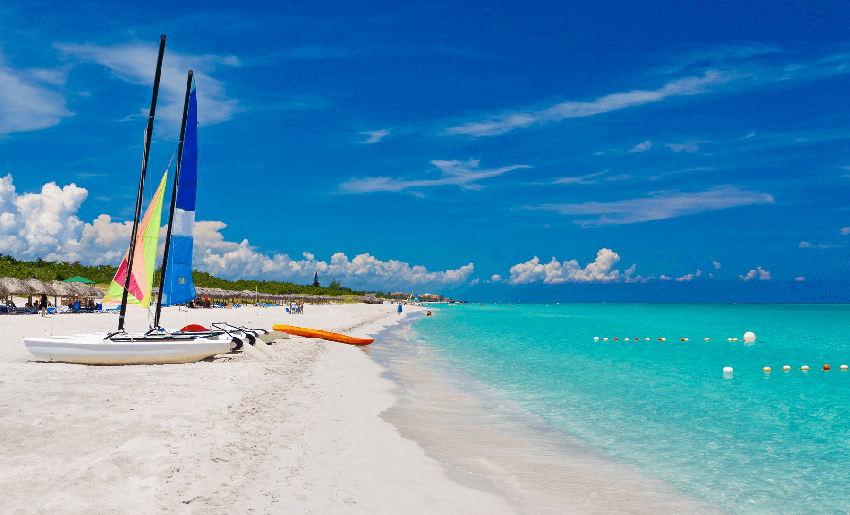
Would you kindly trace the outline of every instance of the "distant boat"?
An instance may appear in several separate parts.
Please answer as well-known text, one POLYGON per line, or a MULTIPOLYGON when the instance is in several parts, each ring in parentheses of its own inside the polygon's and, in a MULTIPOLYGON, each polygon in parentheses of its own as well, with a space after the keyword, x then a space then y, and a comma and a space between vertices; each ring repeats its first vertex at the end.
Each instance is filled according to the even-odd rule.
POLYGON ((187 88, 169 220, 168 233, 159 298, 157 304, 154 326, 146 333, 128 333, 123 330, 128 302, 146 308, 150 306, 163 199, 168 170, 163 177, 142 220, 140 215, 165 43, 164 34, 161 38, 149 118, 146 131, 141 176, 138 190, 134 222, 129 248, 111 283, 104 301, 120 299, 121 305, 117 332, 108 333, 83 334, 53 337, 24 337, 24 343, 29 352, 42 360, 89 364, 142 364, 191 362, 242 347, 244 342, 254 346, 258 335, 267 331, 233 326, 225 323, 213 324, 214 329, 201 331, 166 331, 158 326, 162 300, 167 297, 167 305, 194 299, 195 292, 191 279, 192 237, 194 222, 195 186, 197 182, 197 168, 196 99, 193 72, 188 72, 187 88), (185 175, 180 176, 185 137, 187 156, 185 175), (187 136, 186 125, 190 112, 192 125, 187 136))

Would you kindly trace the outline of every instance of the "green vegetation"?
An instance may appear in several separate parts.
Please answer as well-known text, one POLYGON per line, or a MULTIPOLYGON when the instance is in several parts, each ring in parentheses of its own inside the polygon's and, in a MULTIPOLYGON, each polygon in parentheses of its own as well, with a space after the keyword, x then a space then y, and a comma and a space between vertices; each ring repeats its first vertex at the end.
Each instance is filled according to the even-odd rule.
MULTIPOLYGON (((18 260, 11 256, 0 254, 0 277, 29 278, 36 278, 42 281, 62 280, 76 276, 81 276, 92 280, 101 285, 109 285, 118 268, 108 265, 85 266, 78 263, 44 261, 40 258, 31 262, 18 260)), ((334 279, 328 287, 295 284, 287 282, 248 280, 232 281, 215 277, 207 273, 195 270, 193 274, 193 280, 196 287, 205 287, 239 291, 247 290, 270 294, 296 294, 342 296, 361 296, 366 293, 341 286, 339 281, 334 279)), ((154 286, 159 284, 160 270, 158 268, 154 275, 154 286)))
POLYGON ((0 254, 0 277, 12 277, 20 279, 35 278, 42 281, 63 280, 77 276, 81 276, 94 281, 99 284, 108 284, 118 269, 110 265, 88 266, 81 265, 78 261, 73 263, 44 261, 40 258, 31 262, 18 260, 11 256, 0 254))

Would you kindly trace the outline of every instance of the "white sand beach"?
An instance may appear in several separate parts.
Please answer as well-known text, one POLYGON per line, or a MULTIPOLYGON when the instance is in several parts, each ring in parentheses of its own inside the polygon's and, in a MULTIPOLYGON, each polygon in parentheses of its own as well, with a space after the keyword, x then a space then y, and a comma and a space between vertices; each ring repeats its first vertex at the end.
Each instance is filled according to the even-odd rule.
MULTIPOLYGON (((264 363, 240 353, 191 364, 142 366, 92 366, 37 362, 25 349, 21 336, 84 333, 111 330, 117 326, 117 314, 63 314, 45 318, 36 315, 0 316, 0 503, 3 513, 99 514, 104 513, 195 513, 202 514, 267 513, 514 513, 514 507, 499 493, 469 487, 447 478, 444 467, 378 415, 394 404, 393 382, 380 376, 384 370, 356 346, 295 337, 275 343, 276 356, 264 363)), ((281 308, 214 309, 182 311, 174 307, 164 309, 163 326, 170 327, 224 321, 269 329, 276 322, 367 336, 400 319, 394 306, 351 304, 307 307, 305 315, 290 316, 281 308)), ((128 309, 128 330, 147 328, 147 309, 128 309)))

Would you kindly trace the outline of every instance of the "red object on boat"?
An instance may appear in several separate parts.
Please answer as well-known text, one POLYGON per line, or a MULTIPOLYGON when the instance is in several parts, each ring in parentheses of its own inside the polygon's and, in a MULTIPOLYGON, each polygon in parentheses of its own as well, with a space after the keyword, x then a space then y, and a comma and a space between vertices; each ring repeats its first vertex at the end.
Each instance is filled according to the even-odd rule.
POLYGON ((303 328, 287 325, 280 324, 272 326, 274 330, 284 332, 293 335, 311 338, 320 338, 332 341, 355 345, 370 345, 375 339, 363 339, 326 331, 314 329, 303 328))
POLYGON ((204 327, 200 325, 196 324, 190 324, 179 330, 181 331, 179 332, 191 332, 202 331, 206 331, 208 330, 204 327))

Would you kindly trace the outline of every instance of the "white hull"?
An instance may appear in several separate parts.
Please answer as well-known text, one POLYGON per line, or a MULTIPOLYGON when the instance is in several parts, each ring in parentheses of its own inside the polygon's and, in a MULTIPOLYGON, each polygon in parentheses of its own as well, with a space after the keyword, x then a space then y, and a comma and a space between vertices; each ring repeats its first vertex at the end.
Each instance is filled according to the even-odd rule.
POLYGON ((231 350, 232 342, 230 337, 226 335, 212 338, 198 338, 186 339, 172 338, 144 339, 125 341, 113 341, 105 338, 105 334, 56 337, 24 338, 24 343, 28 351, 41 360, 59 362, 105 365, 186 363, 197 361, 216 354, 226 353, 231 350))

